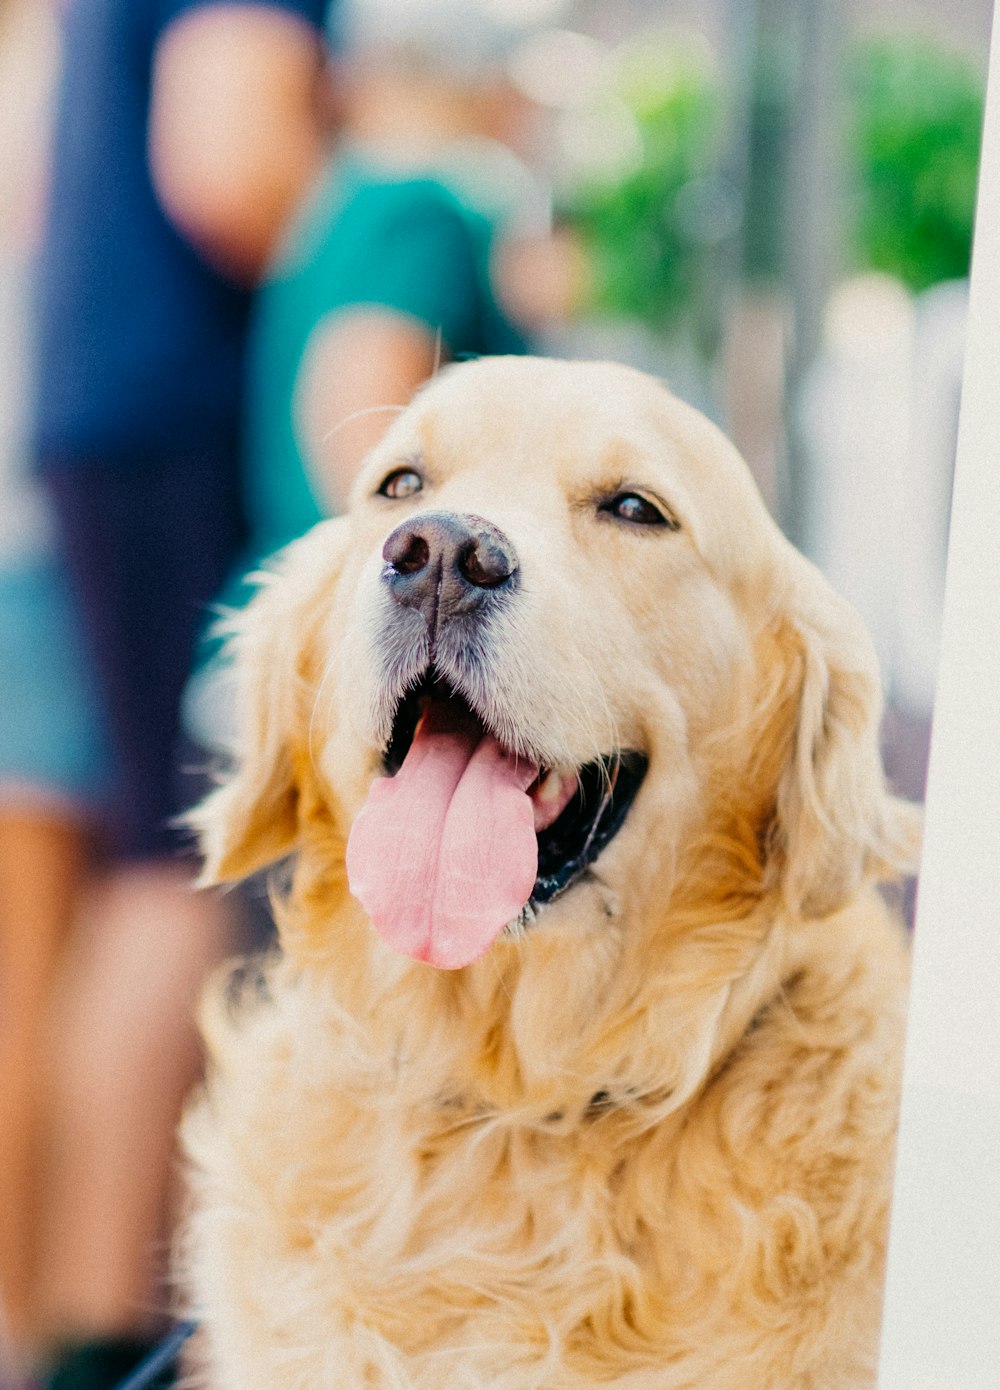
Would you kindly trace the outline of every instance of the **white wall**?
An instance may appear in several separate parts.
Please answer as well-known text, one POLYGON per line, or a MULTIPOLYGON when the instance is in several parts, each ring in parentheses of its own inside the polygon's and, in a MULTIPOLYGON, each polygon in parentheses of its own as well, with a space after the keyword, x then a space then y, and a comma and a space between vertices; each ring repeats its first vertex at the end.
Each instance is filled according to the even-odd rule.
POLYGON ((994 32, 976 237, 940 668, 927 805, 926 842, 916 927, 914 977, 883 1336, 879 1390, 996 1390, 1000 1383, 1000 30, 994 32))

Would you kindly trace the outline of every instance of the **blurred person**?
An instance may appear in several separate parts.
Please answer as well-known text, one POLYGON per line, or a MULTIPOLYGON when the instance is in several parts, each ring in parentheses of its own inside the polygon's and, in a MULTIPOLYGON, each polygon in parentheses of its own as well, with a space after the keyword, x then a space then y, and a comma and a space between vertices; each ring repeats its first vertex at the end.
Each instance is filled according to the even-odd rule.
POLYGON ((54 1059, 52 1155, 40 1234, 44 1329, 56 1353, 49 1383, 60 1390, 97 1390, 116 1384, 142 1354, 164 1316, 161 1261, 168 1233, 174 1129, 183 1097, 200 1067, 191 1006, 207 969, 229 948, 233 923, 220 899, 191 892, 192 865, 174 819, 196 793, 178 765, 178 702, 203 608, 227 571, 244 534, 239 478, 244 343, 250 290, 323 150, 321 0, 76 0, 61 6, 63 63, 44 231, 37 265, 34 455, 56 522, 108 729, 112 779, 105 820, 110 855, 66 970, 54 1059))
POLYGON ((525 335, 502 306, 495 274, 497 247, 508 240, 548 232, 548 192, 515 151, 528 140, 533 110, 507 77, 507 63, 526 32, 524 26, 492 18, 496 8, 477 0, 342 0, 332 25, 341 120, 340 138, 331 162, 292 228, 255 306, 249 408, 250 478, 266 495, 250 494, 256 526, 274 528, 297 478, 308 478, 315 491, 315 509, 280 540, 341 506, 357 464, 388 424, 393 408, 402 406, 442 361, 463 356, 525 351, 525 335))
POLYGON ((0 181, 7 195, 0 209, 0 562, 0 1325, 8 1336, 6 1359, 0 1355, 0 1385, 13 1380, 37 1339, 36 1239, 42 1196, 40 1178, 47 1113, 45 1043, 57 971, 88 879, 107 767, 99 712, 74 623, 45 501, 29 470, 27 411, 30 331, 29 276, 36 240, 56 55, 55 26, 47 0, 7 0, 0 8, 0 181))
MULTIPOLYGON (((358 464, 414 390, 448 360, 477 355, 519 353, 528 348, 524 329, 566 308, 573 299, 577 262, 568 242, 551 238, 549 190, 518 151, 531 148, 538 111, 508 78, 510 60, 531 29, 525 22, 506 22, 483 0, 342 0, 334 12, 332 28, 340 132, 331 160, 291 227, 256 302, 251 340, 247 479, 251 537, 236 579, 223 596, 232 604, 248 595, 241 577, 323 516, 341 510, 358 464)), ((226 746, 222 725, 229 705, 216 683, 220 672, 210 663, 188 688, 190 722, 210 744, 226 746)))

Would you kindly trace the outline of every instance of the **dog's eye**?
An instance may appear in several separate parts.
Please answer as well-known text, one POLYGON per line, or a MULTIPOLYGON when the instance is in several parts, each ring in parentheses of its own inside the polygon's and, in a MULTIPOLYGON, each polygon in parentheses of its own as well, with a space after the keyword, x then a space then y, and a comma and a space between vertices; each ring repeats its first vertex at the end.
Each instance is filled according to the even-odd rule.
POLYGON ((390 473, 384 480, 378 490, 378 494, 394 500, 403 500, 412 496, 421 491, 423 487, 423 480, 419 472, 411 467, 401 467, 390 473))
POLYGON ((638 493, 622 492, 610 498, 601 504, 599 510, 619 520, 638 526, 665 527, 677 531, 679 524, 675 518, 666 514, 656 505, 638 493))

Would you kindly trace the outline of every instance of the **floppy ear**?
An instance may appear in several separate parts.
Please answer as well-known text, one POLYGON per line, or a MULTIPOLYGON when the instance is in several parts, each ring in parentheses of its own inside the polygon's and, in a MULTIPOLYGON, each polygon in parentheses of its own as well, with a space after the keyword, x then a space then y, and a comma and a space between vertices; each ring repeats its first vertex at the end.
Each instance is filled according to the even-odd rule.
POLYGON ((804 917, 822 917, 840 908, 867 878, 888 878, 915 869, 919 844, 919 814, 916 808, 891 796, 886 786, 879 747, 882 695, 874 648, 860 616, 832 590, 812 565, 796 554, 791 558, 792 572, 785 631, 798 672, 798 689, 790 751, 778 782, 772 844, 780 863, 782 892, 789 909, 804 917))
POLYGON ((273 568, 260 576, 260 588, 244 610, 232 621, 224 658, 234 669, 237 732, 236 765, 230 777, 191 812, 188 821, 199 835, 204 861, 200 886, 241 879, 290 853, 297 839, 299 788, 295 764, 296 730, 307 729, 313 692, 305 672, 310 653, 315 652, 325 608, 318 600, 336 579, 345 549, 347 517, 321 524, 281 553, 273 568))

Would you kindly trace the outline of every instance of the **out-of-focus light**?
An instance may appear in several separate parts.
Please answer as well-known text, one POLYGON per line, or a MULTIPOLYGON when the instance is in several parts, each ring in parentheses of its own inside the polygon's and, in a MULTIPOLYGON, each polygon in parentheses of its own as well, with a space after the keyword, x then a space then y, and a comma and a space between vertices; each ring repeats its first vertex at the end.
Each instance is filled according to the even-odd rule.
POLYGON ((570 30, 552 29, 541 32, 524 42, 511 64, 511 77, 523 93, 541 105, 560 110, 574 110, 591 104, 607 77, 609 62, 609 51, 596 39, 570 30))
POLYGON ((641 133, 634 116, 625 103, 616 99, 609 99, 596 106, 565 113, 560 122, 558 134, 561 154, 569 177, 610 181, 626 178, 642 166, 644 151, 641 133))
POLYGON ((682 26, 672 26, 659 30, 651 30, 621 44, 613 54, 614 82, 632 108, 640 112, 656 108, 662 100, 664 93, 676 87, 680 75, 709 77, 718 70, 718 58, 711 41, 701 32, 682 26))
POLYGON ((880 355, 888 350, 908 348, 914 332, 915 312, 912 297, 901 282, 886 274, 872 273, 852 277, 838 285, 831 295, 825 312, 825 336, 830 347, 840 354, 856 358, 880 355))
POLYGON ((332 7, 329 28, 336 50, 352 56, 404 51, 424 58, 443 70, 474 77, 508 64, 521 44, 543 32, 549 32, 569 8, 573 0, 340 0, 332 7))
POLYGON ((738 190, 732 182, 716 173, 692 179, 680 188, 674 203, 673 218, 679 232, 689 243, 705 246, 718 246, 737 233, 742 219, 743 208, 738 190))
POLYGON ((481 0, 482 11, 490 18, 501 23, 518 26, 523 25, 557 24, 566 15, 572 6, 574 0, 481 0))

